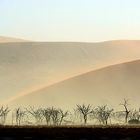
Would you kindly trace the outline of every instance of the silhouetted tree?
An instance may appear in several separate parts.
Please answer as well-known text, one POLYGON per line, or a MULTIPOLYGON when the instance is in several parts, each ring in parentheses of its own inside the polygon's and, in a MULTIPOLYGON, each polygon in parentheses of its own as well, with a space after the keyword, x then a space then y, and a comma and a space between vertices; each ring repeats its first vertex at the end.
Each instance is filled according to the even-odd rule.
POLYGON ((51 108, 45 108, 47 109, 42 109, 42 114, 44 117, 47 124, 48 126, 51 120, 52 111, 51 108))
POLYGON ((59 125, 61 125, 64 119, 64 118, 68 116, 68 111, 64 111, 61 109, 59 109, 60 119, 59 125))
POLYGON ((43 111, 43 116, 45 117, 47 124, 50 122, 52 122, 53 125, 61 125, 65 117, 66 118, 68 115, 68 111, 63 111, 62 109, 51 107, 53 108, 48 108, 44 110, 43 111))
POLYGON ((77 110, 80 114, 81 115, 83 116, 84 124, 87 124, 88 115, 92 113, 93 112, 92 107, 89 103, 88 105, 82 104, 84 105, 77 105, 76 112, 77 110))
POLYGON ((0 109, 0 116, 1 124, 5 124, 7 116, 10 111, 9 107, 5 107, 3 105, 0 109))
POLYGON ((40 108, 36 109, 33 107, 28 108, 30 109, 26 108, 26 109, 28 113, 32 115, 35 119, 36 120, 36 124, 38 124, 42 122, 43 118, 42 109, 40 108))
POLYGON ((103 105, 105 106, 99 106, 95 109, 95 113, 94 111, 96 117, 99 121, 101 123, 107 125, 108 123, 108 119, 109 119, 111 114, 113 111, 113 109, 110 109, 106 106, 108 105, 103 105))
POLYGON ((124 111, 121 111, 125 113, 125 123, 129 122, 128 121, 128 118, 130 111, 128 108, 129 103, 128 105, 128 99, 124 99, 123 103, 119 104, 122 105, 124 107, 124 111))
POLYGON ((19 107, 15 109, 15 115, 16 123, 17 125, 21 125, 21 122, 26 114, 26 111, 21 109, 20 107, 19 107))
POLYGON ((52 115, 51 113, 51 117, 53 124, 54 125, 58 125, 60 120, 59 111, 59 110, 53 107, 51 109, 52 115))

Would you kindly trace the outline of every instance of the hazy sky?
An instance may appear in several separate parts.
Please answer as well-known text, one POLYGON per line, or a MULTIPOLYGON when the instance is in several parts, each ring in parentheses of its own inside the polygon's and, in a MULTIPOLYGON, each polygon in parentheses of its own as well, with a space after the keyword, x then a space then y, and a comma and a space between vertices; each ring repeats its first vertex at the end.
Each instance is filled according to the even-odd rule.
POLYGON ((5 36, 10 36, 17 37, 34 40, 55 41, 92 41, 90 42, 99 41, 117 39, 140 39, 140 0, 0 0, 0 35, 5 36))

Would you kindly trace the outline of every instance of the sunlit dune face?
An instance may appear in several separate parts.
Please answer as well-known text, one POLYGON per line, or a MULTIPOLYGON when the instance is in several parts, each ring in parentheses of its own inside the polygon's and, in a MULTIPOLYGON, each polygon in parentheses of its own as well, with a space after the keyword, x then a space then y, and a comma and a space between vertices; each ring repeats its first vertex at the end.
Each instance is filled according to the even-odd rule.
POLYGON ((0 83, 2 85, 0 89, 1 93, 5 93, 5 103, 8 97, 11 100, 15 99, 43 88, 48 87, 55 84, 60 82, 85 73, 99 69, 105 67, 113 65, 127 62, 135 60, 140 59, 140 52, 139 41, 110 41, 112 42, 92 43, 40 43, 32 43, 4 44, 0 45, 0 63, 1 65, 0 70, 0 74, 2 75, 0 83))
MULTIPOLYGON (((56 82, 53 82, 49 84, 45 85, 46 84, 42 85, 38 85, 34 87, 30 88, 26 90, 25 90, 16 96, 15 96, 12 98, 11 98, 5 102, 3 103, 5 104, 9 104, 7 103, 11 102, 15 100, 18 100, 20 98, 25 97, 33 93, 34 93, 44 90, 42 89, 46 89, 54 86, 60 83, 64 83, 65 81, 67 82, 69 80, 85 75, 91 72, 94 72, 95 71, 96 74, 96 71, 100 71, 101 70, 102 72, 102 69, 109 69, 108 70, 113 67, 114 67, 119 64, 123 64, 122 65, 126 63, 126 64, 129 63, 133 63, 133 61, 131 62, 130 61, 123 63, 119 63, 112 65, 106 67, 106 66, 103 68, 103 65, 99 67, 97 67, 99 68, 95 70, 91 69, 91 70, 85 72, 79 73, 78 74, 65 77, 65 79, 63 76, 63 79, 57 81, 56 79, 56 82)), ((119 82, 119 79, 116 81, 119 82)), ((124 73, 123 71, 122 73, 124 73)), ((92 84, 91 82, 90 84, 92 84)), ((57 98, 59 98, 58 96, 57 98)), ((135 61, 134 62, 135 64, 135 61)), ((46 93, 47 95, 47 92, 46 93)))
POLYGON ((112 106, 119 107, 119 104, 123 98, 129 98, 132 102, 131 106, 139 107, 139 93, 140 89, 139 85, 140 79, 139 77, 140 73, 140 61, 134 61, 126 63, 120 64, 110 66, 100 69, 93 71, 77 76, 73 77, 57 83, 32 92, 32 93, 28 94, 25 96, 19 97, 14 99, 13 102, 11 99, 10 105, 19 104, 24 106, 25 105, 34 105, 38 106, 42 105, 47 106, 54 106, 66 108, 73 108, 75 104, 89 103, 94 105, 95 106, 103 104, 108 104, 112 106))

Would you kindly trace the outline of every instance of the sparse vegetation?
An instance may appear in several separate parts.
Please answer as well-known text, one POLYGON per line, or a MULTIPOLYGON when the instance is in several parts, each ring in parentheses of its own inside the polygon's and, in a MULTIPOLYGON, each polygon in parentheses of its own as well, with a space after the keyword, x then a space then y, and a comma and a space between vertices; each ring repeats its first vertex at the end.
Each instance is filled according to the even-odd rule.
POLYGON ((0 111, 0 117, 1 121, 0 132, 1 132, 0 139, 24 139, 28 138, 33 139, 43 139, 44 136, 46 140, 47 139, 51 139, 56 140, 59 136, 59 139, 69 139, 67 140, 75 139, 79 140, 84 139, 88 140, 89 139, 97 139, 104 140, 104 139, 119 140, 130 138, 135 140, 140 139, 139 131, 140 129, 140 120, 139 122, 140 117, 139 110, 133 109, 130 110, 128 107, 128 100, 125 99, 123 103, 121 104, 124 108, 124 110, 115 112, 115 110, 107 105, 102 105, 94 108, 91 104, 85 104, 79 105, 78 103, 73 111, 65 111, 60 108, 51 107, 41 108, 37 108, 33 107, 23 108, 19 107, 15 109, 11 110, 7 107, 1 106, 0 111), (12 114, 12 125, 5 125, 8 116, 10 120, 10 111, 12 114), (121 119, 121 123, 111 122, 116 119, 117 120, 121 119), (76 112, 78 114, 78 118, 74 118, 76 112), (82 122, 77 123, 80 118, 82 122))
POLYGON ((73 112, 68 110, 64 111, 63 109, 59 108, 51 107, 41 108, 36 108, 31 106, 27 108, 23 108, 19 107, 15 109, 12 110, 7 107, 1 106, 0 111, 0 124, 3 125, 7 124, 8 126, 12 121, 12 125, 22 126, 25 125, 42 125, 51 126, 70 125, 83 125, 81 124, 88 125, 113 125, 117 124, 121 125, 125 124, 140 124, 140 114, 139 110, 135 109, 131 109, 131 110, 128 108, 129 104, 127 99, 124 99, 123 103, 119 104, 123 106, 124 110, 116 111, 112 108, 107 105, 103 105, 96 107, 94 107, 90 104, 81 104, 83 105, 77 104, 73 112), (10 121, 6 123, 7 117, 9 121, 11 118, 11 121, 10 121), (11 116, 9 112, 13 113, 12 114, 12 118, 11 116), (77 117, 75 117, 75 114, 77 114, 77 117), (80 118, 80 122, 78 121, 80 118))

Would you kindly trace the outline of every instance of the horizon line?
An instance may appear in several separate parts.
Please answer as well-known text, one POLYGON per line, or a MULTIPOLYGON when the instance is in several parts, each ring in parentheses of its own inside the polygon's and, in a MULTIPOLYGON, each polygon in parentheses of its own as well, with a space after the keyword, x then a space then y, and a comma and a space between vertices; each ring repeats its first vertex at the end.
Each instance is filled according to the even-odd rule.
POLYGON ((0 38, 4 38, 7 39, 5 38, 9 39, 7 38, 12 39, 23 40, 23 42, 21 41, 22 42, 19 41, 15 42, 17 41, 13 42, 12 41, 10 42, 11 41, 4 42, 0 42, 1 43, 25 43, 29 42, 34 43, 34 42, 39 43, 102 43, 107 42, 122 41, 140 41, 140 39, 113 39, 109 40, 95 41, 77 41, 79 40, 75 41, 69 40, 68 41, 64 41, 54 40, 50 41, 44 40, 34 40, 26 39, 23 37, 19 38, 21 37, 7 36, 1 36, 0 34, 0 38))

